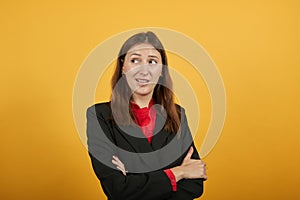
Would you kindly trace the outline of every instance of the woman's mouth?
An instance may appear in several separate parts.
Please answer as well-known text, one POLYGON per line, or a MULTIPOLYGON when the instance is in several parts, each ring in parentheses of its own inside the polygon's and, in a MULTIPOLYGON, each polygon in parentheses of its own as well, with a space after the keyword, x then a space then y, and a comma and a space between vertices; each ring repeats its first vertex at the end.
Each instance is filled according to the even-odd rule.
POLYGON ((142 84, 146 84, 150 82, 149 81, 148 79, 137 79, 139 78, 135 79, 138 83, 142 84))

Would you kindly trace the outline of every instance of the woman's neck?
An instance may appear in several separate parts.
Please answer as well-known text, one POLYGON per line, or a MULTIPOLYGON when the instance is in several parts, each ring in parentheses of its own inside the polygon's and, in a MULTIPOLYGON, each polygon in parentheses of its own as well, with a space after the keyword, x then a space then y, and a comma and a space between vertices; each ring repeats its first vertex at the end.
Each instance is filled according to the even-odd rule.
POLYGON ((138 105, 141 108, 148 107, 149 103, 152 98, 152 94, 142 96, 142 95, 133 94, 133 99, 134 103, 138 105))

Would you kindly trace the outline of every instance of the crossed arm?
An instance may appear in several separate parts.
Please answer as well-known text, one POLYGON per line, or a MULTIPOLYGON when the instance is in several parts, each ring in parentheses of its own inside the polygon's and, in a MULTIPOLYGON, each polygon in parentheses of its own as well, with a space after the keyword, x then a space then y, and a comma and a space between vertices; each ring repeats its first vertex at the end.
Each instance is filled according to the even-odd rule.
MULTIPOLYGON (((193 154, 194 150, 195 149, 191 146, 181 165, 171 168, 171 170, 175 176, 176 182, 180 181, 182 179, 187 179, 202 178, 206 180, 207 180, 206 169, 206 165, 202 160, 198 159, 192 159, 191 157, 193 154)), ((120 159, 116 156, 114 154, 112 161, 112 162, 116 167, 116 168, 120 170, 125 177, 127 172, 124 165, 120 159)))
POLYGON ((205 167, 205 163, 201 161, 193 143, 190 149, 176 162, 177 164, 170 167, 170 169, 175 176, 177 183, 177 192, 172 191, 170 180, 163 169, 146 173, 127 173, 126 168, 120 159, 115 156, 116 152, 103 139, 103 137, 99 137, 99 131, 106 132, 106 137, 113 137, 109 134, 110 128, 104 118, 96 114, 94 107, 87 110, 87 133, 88 137, 89 153, 94 171, 102 186, 104 192, 107 196, 109 200, 116 200, 120 199, 133 200, 139 199, 150 200, 178 200, 180 199, 191 200, 200 196, 203 191, 203 182, 207 177, 205 167), (107 163, 110 162, 111 166, 102 163, 107 163))

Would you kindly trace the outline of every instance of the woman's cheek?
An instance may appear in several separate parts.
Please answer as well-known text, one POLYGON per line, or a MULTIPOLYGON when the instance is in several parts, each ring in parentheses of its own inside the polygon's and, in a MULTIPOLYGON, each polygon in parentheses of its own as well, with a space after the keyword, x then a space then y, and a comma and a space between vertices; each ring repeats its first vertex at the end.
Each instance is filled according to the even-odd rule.
POLYGON ((162 72, 162 68, 161 67, 157 67, 153 69, 153 74, 156 80, 156 77, 158 79, 162 72))

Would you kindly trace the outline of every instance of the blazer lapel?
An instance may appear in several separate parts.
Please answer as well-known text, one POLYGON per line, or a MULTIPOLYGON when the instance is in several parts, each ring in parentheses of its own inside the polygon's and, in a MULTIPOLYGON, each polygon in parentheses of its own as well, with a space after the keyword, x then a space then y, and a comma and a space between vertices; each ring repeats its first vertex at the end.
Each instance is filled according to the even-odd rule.
POLYGON ((174 136, 175 135, 164 130, 164 127, 166 120, 162 113, 161 112, 157 110, 156 121, 155 127, 152 140, 152 148, 154 151, 159 149, 161 148, 170 142, 174 136))
POLYGON ((127 141, 127 145, 128 143, 131 147, 131 149, 124 149, 132 152, 141 153, 149 152, 153 151, 151 144, 150 144, 140 128, 136 125, 131 125, 129 126, 117 126, 118 132, 123 138, 123 139, 127 141))
POLYGON ((116 124, 113 125, 117 128, 118 132, 117 134, 121 134, 124 139, 131 145, 132 150, 126 149, 124 150, 128 150, 133 152, 142 153, 151 152, 157 150, 161 148, 167 144, 173 139, 174 135, 174 134, 171 133, 164 130, 164 127, 166 119, 164 115, 160 110, 156 108, 156 117, 155 126, 153 134, 152 143, 150 144, 139 126, 135 125, 121 126, 120 127, 116 124))
POLYGON ((118 137, 122 137, 122 142, 116 144, 120 147, 119 154, 120 158, 123 162, 129 172, 139 173, 144 172, 151 171, 156 168, 157 170, 160 165, 159 159, 154 155, 150 153, 154 151, 151 145, 145 137, 141 130, 138 126, 120 126, 122 127, 117 127, 119 136, 118 137))
POLYGON ((127 166, 129 171, 133 172, 147 171, 146 169, 152 170, 161 168, 162 164, 161 160, 166 158, 162 155, 150 153, 162 148, 166 145, 173 139, 175 134, 163 130, 165 123, 165 117, 157 110, 156 120, 155 124, 154 133, 151 145, 145 136, 142 132, 141 128, 136 125, 124 126, 119 126, 114 123, 114 134, 116 138, 116 145, 120 147, 121 151, 119 151, 121 161, 123 157, 125 166, 127 166), (126 157, 126 151, 137 153, 132 157, 126 157))

